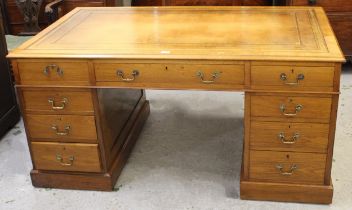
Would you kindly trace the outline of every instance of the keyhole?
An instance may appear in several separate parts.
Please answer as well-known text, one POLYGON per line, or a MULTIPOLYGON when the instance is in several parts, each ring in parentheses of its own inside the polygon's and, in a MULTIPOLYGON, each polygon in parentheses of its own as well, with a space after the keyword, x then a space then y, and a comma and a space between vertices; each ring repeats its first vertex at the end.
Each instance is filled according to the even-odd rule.
POLYGON ((293 74, 294 73, 294 69, 291 69, 291 73, 293 74))
POLYGON ((287 154, 286 157, 288 160, 290 158, 289 154, 287 154))
POLYGON ((288 128, 291 128, 291 125, 289 125, 288 128))
POLYGON ((168 69, 167 65, 165 68, 166 72, 168 69))

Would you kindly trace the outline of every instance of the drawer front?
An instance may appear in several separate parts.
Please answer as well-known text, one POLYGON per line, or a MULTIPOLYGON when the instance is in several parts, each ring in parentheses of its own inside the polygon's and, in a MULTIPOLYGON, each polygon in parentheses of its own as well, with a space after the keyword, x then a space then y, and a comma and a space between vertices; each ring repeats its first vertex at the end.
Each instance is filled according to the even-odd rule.
POLYGON ((94 116, 87 116, 65 115, 38 115, 26 114, 27 127, 28 135, 36 141, 41 141, 39 140, 48 141, 76 142, 97 142, 97 138, 95 120, 94 116))
POLYGON ((250 127, 250 148, 258 150, 266 150, 289 151, 312 152, 326 153, 327 151, 329 128, 329 124, 313 123, 295 123, 273 122, 266 122, 252 121, 250 127))
POLYGON ((352 10, 352 2, 349 0, 292 0, 292 5, 295 6, 310 6, 308 5, 315 6, 319 6, 323 7, 325 11, 345 11, 347 12, 352 10))
POLYGON ((33 162, 34 160, 35 169, 42 170, 72 171, 89 172, 101 172, 101 167, 98 146, 97 144, 74 144, 60 143, 38 142, 33 142, 31 143, 33 162))
POLYGON ((251 83, 252 89, 259 89, 282 90, 300 90, 333 91, 334 67, 301 67, 279 66, 255 66, 255 65, 251 67, 251 83))
POLYGON ((65 91, 65 89, 60 90, 40 89, 22 89, 24 110, 28 113, 31 112, 35 112, 49 114, 86 114, 90 115, 94 114, 92 98, 90 90, 74 91, 65 91))
POLYGON ((234 89, 243 88, 244 80, 244 65, 217 65, 213 64, 205 65, 159 64, 119 64, 109 63, 107 64, 99 63, 95 65, 95 72, 97 84, 109 85, 110 84, 118 86, 123 86, 132 87, 130 86, 142 87, 146 86, 156 88, 181 88, 212 89, 216 88, 223 89, 234 89))
POLYGON ((284 152, 262 151, 258 151, 250 150, 250 161, 249 178, 253 180, 263 181, 278 182, 294 183, 311 184, 323 184, 324 182, 326 155, 317 153, 304 153, 284 152))
POLYGON ((20 79, 22 85, 90 85, 89 79, 88 64, 84 62, 18 62, 19 75, 20 79))
POLYGON ((283 120, 296 121, 303 121, 310 120, 328 123, 330 120, 331 105, 332 101, 331 97, 310 97, 288 96, 272 96, 252 95, 250 100, 251 108, 251 117, 265 117, 272 118, 272 120, 278 119, 279 121, 283 120))

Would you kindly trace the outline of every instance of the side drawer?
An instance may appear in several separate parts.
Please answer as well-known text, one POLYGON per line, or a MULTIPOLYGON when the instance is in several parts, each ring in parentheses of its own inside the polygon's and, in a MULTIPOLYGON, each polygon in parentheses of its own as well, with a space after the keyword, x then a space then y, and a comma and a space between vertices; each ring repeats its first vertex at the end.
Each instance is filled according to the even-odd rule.
POLYGON ((171 88, 204 89, 236 89, 243 88, 244 82, 244 64, 144 64, 140 63, 136 64, 131 63, 127 64, 111 63, 95 63, 95 72, 97 84, 109 86, 112 85, 125 87, 144 87, 146 86, 156 88, 171 88))
POLYGON ((316 97, 301 96, 293 95, 295 96, 287 95, 274 96, 270 95, 252 95, 250 99, 251 109, 251 117, 265 117, 268 119, 264 121, 286 121, 284 120, 293 121, 313 121, 325 123, 329 123, 330 119, 331 106, 332 102, 332 98, 328 96, 324 97, 314 96, 316 97))
POLYGON ((250 150, 250 161, 249 178, 253 180, 275 182, 293 183, 312 184, 324 184, 324 179, 326 158, 326 154, 312 153, 304 153, 284 152, 262 151, 258 151, 250 150))
POLYGON ((25 85, 90 85, 88 66, 88 62, 76 62, 54 61, 29 61, 27 62, 23 61, 18 61, 18 67, 20 82, 20 84, 25 85))
POLYGON ((37 142, 32 142, 31 145, 34 164, 35 169, 42 170, 72 171, 89 172, 101 172, 101 167, 99 155, 98 144, 75 144, 59 143, 37 142))
POLYGON ((27 114, 26 117, 28 134, 32 140, 39 141, 53 141, 70 142, 74 142, 97 143, 97 137, 95 121, 95 117, 93 116, 62 115, 37 115, 27 114))
POLYGON ((82 114, 93 115, 94 111, 91 93, 89 90, 72 90, 68 91, 65 89, 47 89, 42 88, 38 89, 22 89, 23 101, 23 106, 26 113, 30 113, 61 114, 82 114))
POLYGON ((297 123, 275 122, 268 122, 252 121, 250 127, 250 149, 263 150, 289 151, 312 152, 327 153, 328 140, 329 130, 329 124, 315 123, 297 123))
POLYGON ((279 66, 253 65, 251 68, 251 89, 276 90, 299 90, 322 91, 333 91, 334 67, 319 67, 311 66, 307 67, 303 66, 279 66))

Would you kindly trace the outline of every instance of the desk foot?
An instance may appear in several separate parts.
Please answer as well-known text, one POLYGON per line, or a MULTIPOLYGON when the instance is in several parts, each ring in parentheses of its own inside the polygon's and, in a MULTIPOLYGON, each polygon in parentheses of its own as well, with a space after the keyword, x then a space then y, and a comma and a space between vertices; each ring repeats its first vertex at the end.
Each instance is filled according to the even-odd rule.
POLYGON ((150 110, 149 101, 143 100, 144 103, 139 110, 137 117, 136 117, 123 146, 122 147, 111 168, 108 173, 71 173, 54 171, 50 171, 32 170, 31 173, 32 184, 36 187, 51 188, 72 189, 87 190, 111 191, 113 190, 117 179, 119 176, 131 152, 133 147, 136 142, 145 122, 149 116, 150 110))
POLYGON ((280 201, 289 202, 312 203, 328 204, 332 203, 333 191, 333 186, 315 185, 292 184, 280 183, 254 182, 250 181, 240 181, 240 198, 246 200, 257 200, 280 201))

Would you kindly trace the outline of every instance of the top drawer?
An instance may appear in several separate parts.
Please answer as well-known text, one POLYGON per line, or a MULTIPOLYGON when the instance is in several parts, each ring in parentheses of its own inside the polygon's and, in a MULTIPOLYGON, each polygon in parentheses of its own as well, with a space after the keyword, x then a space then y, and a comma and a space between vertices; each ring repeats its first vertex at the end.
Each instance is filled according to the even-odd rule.
POLYGON ((352 2, 349 0, 292 0, 292 5, 295 6, 309 6, 307 5, 315 6, 319 6, 323 7, 326 11, 344 11, 348 12, 352 10, 352 2))
POLYGON ((89 85, 89 78, 88 65, 85 61, 79 62, 55 61, 52 62, 48 61, 37 61, 23 62, 19 61, 18 64, 18 69, 20 84, 25 85, 89 85))
POLYGON ((299 90, 322 91, 333 91, 334 67, 312 66, 287 66, 253 65, 251 68, 251 85, 252 89, 289 90, 299 90))

